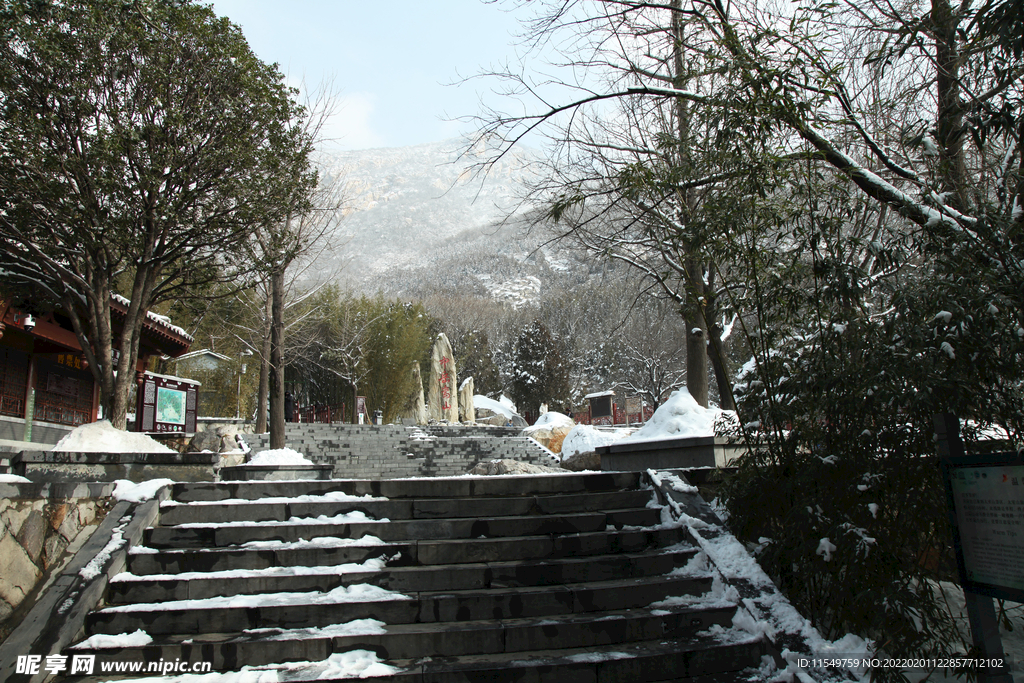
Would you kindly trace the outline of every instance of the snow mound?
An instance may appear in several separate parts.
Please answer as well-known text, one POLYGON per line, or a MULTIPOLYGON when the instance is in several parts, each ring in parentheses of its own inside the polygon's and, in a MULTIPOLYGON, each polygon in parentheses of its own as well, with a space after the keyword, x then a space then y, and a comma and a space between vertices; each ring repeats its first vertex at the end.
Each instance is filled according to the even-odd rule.
POLYGON ((99 452, 122 453, 176 453, 176 451, 160 443, 143 433, 129 432, 114 428, 108 420, 101 421, 81 425, 60 440, 51 450, 62 452, 99 452))
POLYGON ((314 463, 306 458, 304 455, 290 448, 279 449, 263 451, 259 453, 246 464, 267 466, 272 465, 282 466, 297 465, 313 465, 314 463))
POLYGON ((481 395, 474 395, 474 407, 477 409, 484 409, 509 418, 516 414, 514 409, 509 407, 503 403, 481 395))
POLYGON ((33 483, 29 479, 19 475, 9 474, 0 474, 0 483, 33 483))
POLYGON ((553 411, 549 411, 540 416, 535 423, 530 429, 545 428, 552 428, 570 426, 575 424, 573 420, 567 416, 561 413, 553 411))
POLYGON ((623 429, 612 431, 603 431, 588 425, 579 424, 575 426, 564 439, 561 452, 563 459, 580 453, 595 451, 597 447, 611 444, 620 440, 627 436, 631 432, 623 429))
POLYGON ((640 429, 630 436, 625 438, 622 442, 641 442, 683 438, 715 436, 715 421, 725 412, 718 409, 712 409, 701 407, 684 387, 672 393, 668 400, 657 409, 649 421, 640 429))

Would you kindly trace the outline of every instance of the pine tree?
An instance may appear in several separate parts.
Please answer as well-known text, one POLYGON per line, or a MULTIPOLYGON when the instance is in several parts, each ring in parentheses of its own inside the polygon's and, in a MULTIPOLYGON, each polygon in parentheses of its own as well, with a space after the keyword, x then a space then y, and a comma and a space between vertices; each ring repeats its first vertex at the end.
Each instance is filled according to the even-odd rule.
POLYGON ((568 366, 556 340, 542 321, 536 320, 520 333, 516 343, 511 385, 512 397, 521 411, 535 410, 545 402, 554 410, 565 410, 569 403, 569 377, 568 366))

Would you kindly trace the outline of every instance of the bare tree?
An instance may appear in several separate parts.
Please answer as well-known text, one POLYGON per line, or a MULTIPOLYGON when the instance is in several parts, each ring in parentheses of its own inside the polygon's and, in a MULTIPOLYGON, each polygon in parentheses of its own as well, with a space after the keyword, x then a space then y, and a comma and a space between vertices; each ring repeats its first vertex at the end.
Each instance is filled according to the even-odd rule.
MULTIPOLYGON (((328 246, 326 238, 332 234, 341 215, 344 185, 342 176, 323 176, 305 204, 295 206, 279 223, 265 225, 253 233, 251 244, 254 259, 264 267, 264 278, 260 288, 267 296, 263 312, 263 332, 258 349, 261 361, 260 393, 257 411, 257 428, 269 427, 271 449, 283 448, 285 423, 284 403, 285 341, 285 316, 287 294, 290 288, 286 273, 293 265, 304 264, 307 268, 328 246), (264 418, 269 404, 269 425, 261 424, 264 418)), ((311 140, 319 141, 323 127, 334 112, 335 101, 330 86, 322 86, 311 93, 307 91, 307 117, 295 120, 292 124, 311 140)), ((298 279, 292 276, 291 285, 298 279)))

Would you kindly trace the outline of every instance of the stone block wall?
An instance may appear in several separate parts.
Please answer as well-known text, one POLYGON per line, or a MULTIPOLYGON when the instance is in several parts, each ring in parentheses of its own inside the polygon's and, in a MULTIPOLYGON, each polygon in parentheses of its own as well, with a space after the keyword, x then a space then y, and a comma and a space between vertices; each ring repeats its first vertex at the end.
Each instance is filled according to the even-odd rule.
POLYGON ((89 534, 105 515, 108 508, 111 485, 78 485, 0 484, 0 642, 12 631, 16 611, 52 571, 61 564, 69 547, 83 534, 89 534))
MULTIPOLYGON (((340 425, 292 424, 287 426, 286 445, 318 464, 328 463, 334 466, 333 476, 337 478, 393 478, 461 475, 481 461, 506 458, 538 465, 558 466, 550 453, 534 440, 521 436, 518 429, 465 426, 340 425)), ((269 434, 243 436, 255 452, 268 449, 269 434)))

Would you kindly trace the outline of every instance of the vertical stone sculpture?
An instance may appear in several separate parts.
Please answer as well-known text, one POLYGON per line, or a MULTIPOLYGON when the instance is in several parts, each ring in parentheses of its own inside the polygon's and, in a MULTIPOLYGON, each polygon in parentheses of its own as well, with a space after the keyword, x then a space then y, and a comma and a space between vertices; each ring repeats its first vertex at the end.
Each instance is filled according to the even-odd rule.
POLYGON ((451 345, 445 333, 440 333, 433 347, 429 391, 429 418, 437 420, 446 420, 453 423, 458 422, 459 413, 458 408, 457 374, 451 345))
POLYGON ((472 376, 465 379, 459 389, 459 403, 461 415, 461 421, 465 423, 470 423, 475 422, 476 418, 475 413, 475 407, 473 397, 475 392, 474 381, 472 376))
POLYGON ((421 372, 419 361, 413 361, 411 371, 413 388, 408 400, 406 408, 402 417, 412 421, 416 424, 427 424, 427 414, 421 372))

